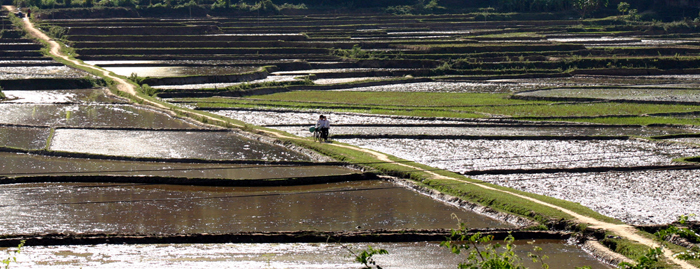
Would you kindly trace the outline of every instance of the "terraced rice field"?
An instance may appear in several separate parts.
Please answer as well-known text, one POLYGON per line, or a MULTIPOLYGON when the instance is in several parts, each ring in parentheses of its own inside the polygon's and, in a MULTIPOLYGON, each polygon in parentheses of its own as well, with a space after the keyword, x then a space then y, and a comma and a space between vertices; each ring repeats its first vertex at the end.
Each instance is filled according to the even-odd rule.
MULTIPOLYGON (((69 67, 55 61, 41 52, 42 45, 24 37, 24 33, 13 26, 11 21, 7 18, 7 11, 3 8, 0 12, 0 20, 3 26, 2 33, 0 37, 0 87, 7 89, 16 89, 45 88, 47 84, 64 84, 73 80, 79 80, 89 75, 85 72, 69 67), (27 83, 32 80, 42 81, 44 83, 27 83)), ((78 88, 74 86, 70 88, 78 88)))
MULTIPOLYGON (((672 222, 680 214, 694 213, 700 205, 690 200, 700 194, 695 174, 697 167, 676 161, 680 158, 700 155, 695 136, 700 130, 697 94, 700 51, 697 33, 650 31, 649 26, 607 18, 593 29, 577 20, 480 20, 473 14, 400 16, 380 14, 359 16, 312 14, 308 15, 192 19, 108 18, 93 20, 44 20, 40 23, 65 28, 64 40, 74 49, 77 58, 100 66, 153 88, 155 97, 173 104, 305 137, 320 114, 328 115, 332 123, 331 142, 351 144, 506 187, 580 203, 600 213, 631 224, 659 224, 672 222), (649 139, 664 135, 676 135, 664 141, 649 139)), ((4 91, 14 101, 2 103, 0 140, 7 148, 38 149, 120 159, 127 158, 165 160, 196 159, 176 176, 237 178, 234 171, 193 176, 195 169, 208 170, 207 161, 221 162, 253 159, 274 164, 290 161, 306 164, 318 156, 256 141, 257 136, 203 128, 162 113, 87 92, 45 92, 40 95, 19 91, 4 91), (21 141, 2 136, 27 136, 21 141)), ((290 216, 282 215, 286 229, 362 229, 354 221, 339 221, 341 217, 294 218, 305 209, 290 206, 290 216)), ((371 222, 370 227, 388 228, 407 227, 419 218, 405 216, 371 222)), ((257 197, 255 208, 261 210, 298 203, 302 198, 275 202, 257 197)), ((167 233, 182 231, 207 232, 221 220, 210 220, 211 227, 168 226, 167 233)), ((305 188, 304 194, 280 189, 280 196, 326 196, 327 190, 305 192, 316 187, 305 188)), ((246 225, 247 230, 270 226, 266 215, 246 225)), ((154 175, 169 175, 161 163, 143 166, 154 175)), ((155 228, 144 224, 128 223, 129 230, 148 232, 155 228)), ((188 196, 168 187, 158 187, 152 193, 188 196)), ((382 216, 406 210, 399 206, 387 210, 377 209, 370 213, 382 216)), ((383 192, 374 188, 342 187, 343 195, 367 190, 383 192)), ((113 229, 105 223, 93 226, 74 225, 90 231, 113 229)), ((319 173, 292 171, 285 166, 280 174, 315 176, 319 173)), ((447 228, 448 217, 432 216, 441 223, 428 228, 447 228)), ((188 208, 208 208, 211 204, 189 201, 188 208)), ((99 174, 135 175, 139 172, 107 171, 99 174)), ((329 174, 347 174, 349 169, 335 167, 329 174)), ((343 198, 362 208, 375 205, 354 203, 353 198, 343 198)), ((85 167, 73 167, 71 171, 93 172, 85 167)), ((62 223, 50 223, 45 226, 60 230, 62 223)), ((110 162, 108 171, 125 164, 110 162)), ((508 224, 496 222, 483 224, 488 227, 508 224)), ((53 158, 39 163, 61 163, 53 158)), ((280 266, 292 267, 296 264, 280 262, 280 266)), ((412 196, 403 205, 420 199, 412 196)), ((72 188, 59 184, 48 188, 72 188)))

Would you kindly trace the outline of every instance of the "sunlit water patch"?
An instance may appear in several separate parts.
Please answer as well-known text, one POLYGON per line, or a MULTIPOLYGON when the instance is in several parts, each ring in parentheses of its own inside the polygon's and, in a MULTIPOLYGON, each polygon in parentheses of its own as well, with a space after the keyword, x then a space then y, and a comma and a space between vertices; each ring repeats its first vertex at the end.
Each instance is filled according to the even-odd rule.
POLYGON ((16 66, 12 67, 0 67, 0 79, 6 80, 13 79, 21 79, 44 78, 81 78, 87 76, 88 74, 82 71, 64 66, 25 66, 19 67, 16 66))
POLYGON ((105 67, 106 70, 113 72, 118 75, 129 76, 132 74, 136 74, 140 77, 168 77, 181 76, 204 75, 216 75, 237 74, 254 71, 258 69, 258 67, 252 66, 151 66, 147 67, 105 67))
MULTIPOLYGON (((337 124, 448 124, 450 123, 455 124, 464 123, 464 121, 426 119, 413 118, 397 116, 376 115, 349 113, 339 113, 327 111, 312 111, 306 112, 289 110, 269 111, 233 110, 213 110, 212 113, 253 124, 262 126, 273 125, 302 125, 307 124, 312 127, 318 119, 320 114, 326 115, 331 122, 332 125, 337 124)), ((474 119, 469 121, 485 124, 496 124, 496 122, 485 120, 474 119)))
POLYGON ((396 68, 340 68, 336 69, 313 69, 305 70, 283 71, 272 72, 273 75, 303 75, 325 73, 331 73, 354 72, 365 72, 388 71, 403 71, 414 70, 416 69, 396 68))
POLYGON ((402 158, 431 166, 456 172, 463 172, 476 170, 523 169, 561 168, 580 168, 601 166, 606 167, 618 167, 652 165, 671 165, 673 158, 700 155, 700 148, 694 148, 681 145, 672 145, 632 140, 572 140, 568 141, 550 140, 451 140, 443 139, 429 140, 407 139, 337 139, 338 141, 387 153, 402 158))
POLYGON ((138 107, 133 105, 119 104, 70 104, 66 105, 38 104, 22 104, 0 103, 0 123, 11 124, 24 124, 58 126, 81 126, 86 127, 105 126, 139 128, 198 128, 182 120, 174 118, 166 114, 152 110, 138 107))
POLYGON ((32 91, 10 90, 4 91, 5 94, 10 100, 5 103, 26 103, 43 104, 78 103, 109 103, 120 102, 115 99, 107 96, 104 89, 82 89, 78 90, 64 90, 32 91))
POLYGON ((393 77, 354 77, 350 78, 336 78, 322 79, 318 79, 314 80, 314 83, 320 85, 338 84, 343 83, 357 82, 364 81, 377 81, 390 79, 393 77))
MULTIPOLYGON (((342 243, 250 244, 162 244, 140 245, 112 245, 24 247, 16 262, 12 264, 12 268, 76 268, 110 268, 121 269, 126 267, 139 268, 149 267, 154 269, 165 268, 360 268, 347 249, 360 253, 369 245, 376 249, 386 249, 390 254, 372 256, 381 268, 422 269, 439 269, 456 268, 457 264, 464 261, 464 256, 455 255, 445 248, 439 246, 439 242, 412 242, 410 243, 342 243)), ((548 256, 546 263, 552 268, 572 268, 586 265, 594 269, 612 268, 601 263, 576 246, 555 240, 537 240, 531 244, 524 240, 518 240, 514 249, 515 253, 522 258, 524 265, 534 269, 542 265, 532 263, 527 257, 528 252, 532 252, 535 246, 543 249, 539 254, 548 256)))
POLYGON ((541 78, 509 79, 488 80, 491 82, 504 82, 530 84, 540 84, 540 88, 563 87, 599 86, 604 85, 627 86, 634 87, 640 85, 666 85, 666 87, 685 87, 683 86, 675 86, 675 84, 683 84, 698 85, 697 82, 698 77, 676 76, 603 76, 580 75, 569 77, 541 78))
MULTIPOLYGON (((0 126, 0 147, 9 147, 27 149, 42 149, 46 147, 47 140, 49 136, 50 130, 49 128, 34 128, 22 127, 4 126, 0 126)), ((2 159, 2 163, 6 163, 7 160, 2 159)), ((2 164, 3 167, 5 164, 2 164)))
POLYGON ((489 182, 525 191, 580 203, 596 211, 632 224, 655 224, 670 223, 677 220, 678 216, 694 213, 700 208, 700 189, 696 183, 700 181, 700 173, 696 170, 655 170, 649 171, 590 173, 523 174, 497 175, 481 175, 473 177, 489 182))
MULTIPOLYGON (((439 136, 441 135, 450 136, 631 136, 629 135, 646 137, 671 134, 678 134, 692 132, 692 130, 681 128, 626 127, 603 127, 567 126, 550 127, 542 126, 537 127, 525 126, 508 126, 492 127, 470 126, 458 126, 452 127, 423 125, 411 126, 397 126, 386 125, 382 126, 332 126, 331 130, 334 135, 342 134, 349 135, 423 135, 439 136)), ((312 136, 308 126, 269 126, 298 136, 312 136)))
POLYGON ((519 83, 497 82, 422 82, 418 83, 397 84, 374 86, 360 87, 345 89, 341 89, 336 91, 357 91, 380 92, 466 92, 489 93, 506 93, 540 88, 546 86, 540 83, 519 83))
POLYGON ((457 227, 450 215, 454 213, 471 228, 504 227, 513 227, 508 224, 462 209, 442 203, 389 182, 381 181, 356 181, 339 183, 282 187, 208 187, 115 183, 60 183, 14 184, 0 186, 0 210, 5 221, 0 224, 0 234, 43 232, 101 232, 159 234, 182 233, 229 233, 245 231, 286 231, 309 230, 334 231, 366 229, 435 229, 457 227))
POLYGON ((50 150, 108 155, 140 157, 177 158, 226 159, 286 160, 309 160, 307 156, 290 150, 284 147, 265 143, 244 137, 233 132, 184 131, 113 130, 62 129, 57 129, 51 143, 50 150))
POLYGON ((59 157, 28 154, 0 152, 0 176, 11 177, 38 176, 150 176, 190 178, 225 179, 269 179, 337 175, 345 175, 358 172, 355 170, 338 166, 316 165, 297 166, 293 165, 259 165, 200 163, 122 161, 110 160, 59 157))
POLYGON ((153 86, 153 88, 160 89, 177 89, 181 90, 194 89, 222 89, 228 87, 240 85, 244 83, 252 84, 270 82, 288 82, 295 81, 299 80, 297 76, 291 75, 290 76, 284 75, 273 75, 262 79, 244 82, 218 83, 189 84, 177 85, 165 85, 153 86))

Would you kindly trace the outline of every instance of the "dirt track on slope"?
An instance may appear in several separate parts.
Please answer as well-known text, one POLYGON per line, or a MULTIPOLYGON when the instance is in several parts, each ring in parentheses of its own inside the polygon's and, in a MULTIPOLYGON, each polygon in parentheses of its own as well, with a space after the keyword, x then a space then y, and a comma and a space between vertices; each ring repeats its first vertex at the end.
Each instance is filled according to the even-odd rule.
MULTIPOLYGON (((589 217, 581 215, 570 210, 523 195, 507 191, 494 188, 481 183, 473 183, 457 178, 443 176, 431 171, 418 167, 393 161, 386 154, 366 149, 350 146, 338 144, 328 144, 337 147, 344 148, 367 153, 384 162, 402 166, 429 174, 436 179, 442 179, 451 180, 467 184, 473 184, 482 188, 503 193, 540 204, 555 209, 572 216, 574 220, 580 223, 588 224, 590 228, 603 229, 623 237, 640 243, 653 248, 660 247, 659 243, 656 242, 639 234, 633 226, 617 224, 602 221, 589 217)), ((86 64, 76 60, 71 59, 66 55, 62 53, 60 44, 50 38, 45 34, 36 28, 28 18, 24 18, 23 21, 25 30, 31 35, 48 43, 50 47, 50 53, 55 56, 79 66, 99 72, 105 77, 109 78, 115 81, 118 90, 128 94, 140 100, 145 104, 153 106, 162 109, 168 109, 166 106, 137 96, 136 88, 125 80, 110 74, 110 72, 95 66, 86 64)), ((685 269, 697 268, 684 261, 673 257, 673 253, 665 247, 663 252, 667 259, 685 269)), ((261 131, 266 134, 274 137, 292 139, 298 139, 298 137, 293 137, 270 131, 261 131)), ((204 115, 199 115, 210 121, 219 122, 225 122, 216 118, 204 115)), ((15 12, 16 8, 13 6, 3 6, 11 12, 15 12)), ((236 127, 245 127, 240 125, 233 125, 236 127)))

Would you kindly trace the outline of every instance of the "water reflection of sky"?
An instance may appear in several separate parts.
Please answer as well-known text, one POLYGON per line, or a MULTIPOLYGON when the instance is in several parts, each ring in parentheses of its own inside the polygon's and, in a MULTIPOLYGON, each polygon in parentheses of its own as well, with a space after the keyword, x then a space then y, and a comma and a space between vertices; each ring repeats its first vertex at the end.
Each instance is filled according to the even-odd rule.
POLYGON ((457 227, 457 223, 450 217, 454 213, 471 228, 501 228, 513 226, 467 210, 448 205, 389 182, 376 180, 279 187, 217 187, 115 183, 48 183, 3 185, 0 190, 0 211, 4 220, 0 225, 0 234, 44 232, 96 232, 161 234, 184 233, 227 233, 251 231, 293 231, 304 230, 337 231, 364 229, 436 229, 457 227))

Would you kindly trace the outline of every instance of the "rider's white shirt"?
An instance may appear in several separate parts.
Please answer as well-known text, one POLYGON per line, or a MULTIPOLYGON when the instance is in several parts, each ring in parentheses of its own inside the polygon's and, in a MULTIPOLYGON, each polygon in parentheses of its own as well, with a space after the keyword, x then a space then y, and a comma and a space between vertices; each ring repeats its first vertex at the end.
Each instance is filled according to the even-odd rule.
POLYGON ((317 124, 316 125, 317 128, 330 128, 330 121, 326 120, 318 120, 317 124))

